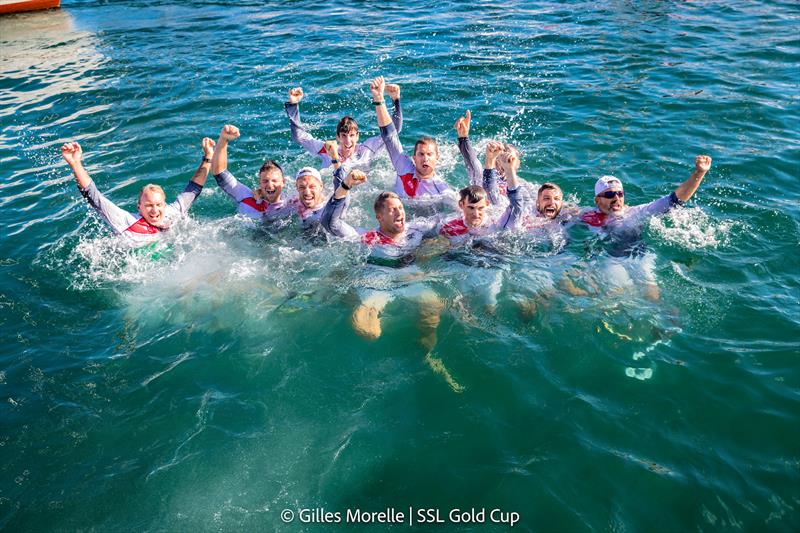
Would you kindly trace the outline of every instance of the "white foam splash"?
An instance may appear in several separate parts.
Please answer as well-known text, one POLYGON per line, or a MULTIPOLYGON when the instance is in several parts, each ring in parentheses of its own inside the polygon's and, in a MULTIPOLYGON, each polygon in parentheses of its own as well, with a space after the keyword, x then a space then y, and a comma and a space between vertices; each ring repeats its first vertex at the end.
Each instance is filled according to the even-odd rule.
POLYGON ((649 230, 655 235, 670 244, 688 250, 694 250, 724 246, 728 244, 731 232, 737 223, 730 220, 715 220, 699 208, 687 208, 675 209, 661 217, 652 217, 649 222, 649 230))

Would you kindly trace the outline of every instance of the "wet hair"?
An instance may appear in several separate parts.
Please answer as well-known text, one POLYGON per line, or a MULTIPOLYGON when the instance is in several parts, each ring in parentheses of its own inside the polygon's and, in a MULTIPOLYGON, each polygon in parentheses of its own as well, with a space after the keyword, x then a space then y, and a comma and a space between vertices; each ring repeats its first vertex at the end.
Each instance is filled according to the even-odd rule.
POLYGON ((143 195, 147 192, 157 192, 161 194, 165 199, 166 197, 164 191, 161 186, 154 184, 148 184, 141 188, 138 199, 139 203, 143 195))
POLYGON ((283 178, 283 170, 281 166, 274 160, 268 159, 263 164, 259 170, 258 175, 260 176, 262 173, 274 170, 278 170, 283 178))
POLYGON ((382 209, 389 199, 395 199, 400 200, 400 196, 395 193, 386 191, 379 194, 374 203, 374 209, 375 213, 382 209))
POLYGON ((439 152, 438 149, 438 145, 437 141, 433 138, 429 136, 421 136, 416 142, 414 148, 414 155, 417 151, 417 148, 421 145, 427 144, 431 144, 435 147, 437 156, 439 152))
POLYGON ((344 116, 337 125, 336 132, 337 136, 342 133, 349 133, 353 131, 357 133, 359 132, 359 128, 357 123, 355 119, 349 116, 344 116))
POLYGON ((464 188, 459 191, 460 197, 460 201, 465 201, 469 204, 477 203, 483 200, 488 200, 488 196, 486 191, 483 187, 475 185, 471 185, 464 188))
POLYGON ((563 194, 563 192, 559 186, 554 183, 550 182, 544 182, 539 188, 537 194, 537 199, 541 196, 545 190, 555 190, 563 194))

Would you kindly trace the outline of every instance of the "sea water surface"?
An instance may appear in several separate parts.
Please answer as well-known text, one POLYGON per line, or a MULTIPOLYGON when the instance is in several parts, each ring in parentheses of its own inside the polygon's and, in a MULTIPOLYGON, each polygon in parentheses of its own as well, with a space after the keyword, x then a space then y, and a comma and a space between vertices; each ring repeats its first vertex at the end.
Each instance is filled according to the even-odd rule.
MULTIPOLYGON (((520 513, 514 531, 800 531, 800 9, 796 2, 370 2, 64 1, 61 10, 0 17, 0 528, 12 531, 335 531, 345 529, 345 510, 438 510, 444 523, 412 525, 422 531, 506 531, 510 525, 490 522, 489 510, 520 513), (134 252, 120 245, 81 197, 58 149, 63 142, 78 140, 95 183, 114 201, 134 212, 140 185, 159 182, 173 198, 199 164, 201 137, 216 137, 224 123, 236 124, 243 135, 229 146, 230 170, 251 185, 264 158, 280 160, 289 174, 319 161, 292 142, 283 106, 289 87, 303 86, 302 118, 316 137, 332 139, 338 118, 348 113, 359 121, 363 138, 378 134, 367 83, 378 74, 401 85, 405 124, 400 137, 407 148, 423 133, 439 139, 442 175, 456 188, 467 182, 452 123, 468 108, 473 116, 471 138, 480 151, 492 137, 517 144, 522 153, 522 177, 530 182, 557 181, 573 204, 591 206, 596 177, 612 173, 623 179, 629 205, 665 196, 691 173, 695 154, 711 154, 713 166, 693 201, 644 227, 661 298, 650 302, 637 287, 617 294, 598 275, 609 261, 580 227, 564 241, 519 234, 503 240, 501 256, 470 260, 435 250, 421 258, 406 278, 376 277, 357 244, 306 242, 296 225, 267 229, 235 216, 235 206, 211 179, 190 213, 157 251, 134 252), (399 296, 385 308, 382 338, 370 342, 354 334, 349 321, 361 287, 376 285, 399 292, 416 283, 436 292, 445 304, 435 349, 429 354, 419 343, 416 300, 399 296), (503 284, 493 311, 477 299, 492 268, 503 284), (340 524, 303 523, 303 508, 343 513, 340 524), (485 523, 454 523, 449 510, 486 510, 485 523), (589 293, 572 297, 558 281, 568 271, 589 293)), ((354 198, 348 216, 357 226, 372 227, 371 199, 394 183, 393 171, 384 156, 354 198)), ((363 531, 406 530, 407 525, 361 525, 363 531)))

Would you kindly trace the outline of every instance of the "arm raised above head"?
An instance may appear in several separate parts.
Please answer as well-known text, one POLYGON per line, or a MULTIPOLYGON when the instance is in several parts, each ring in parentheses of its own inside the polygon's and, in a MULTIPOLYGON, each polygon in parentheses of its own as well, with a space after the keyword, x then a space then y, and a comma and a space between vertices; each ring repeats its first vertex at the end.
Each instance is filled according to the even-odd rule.
POLYGON ((345 238, 358 237, 358 232, 343 220, 348 203, 346 199, 348 193, 351 188, 366 181, 366 175, 362 172, 358 170, 353 170, 344 178, 344 169, 338 166, 334 171, 334 180, 340 183, 326 204, 320 217, 320 221, 324 229, 335 236, 345 238))
POLYGON ((81 146, 76 142, 62 144, 61 151, 62 156, 68 164, 73 172, 78 186, 81 190, 86 189, 91 182, 91 178, 83 166, 82 161, 83 154, 81 146))
POLYGON ((695 169, 688 179, 684 182, 675 190, 675 194, 681 202, 688 201, 694 194, 699 187, 705 175, 710 169, 712 160, 710 156, 704 155, 698 155, 695 159, 695 169))
POLYGON ((219 138, 214 148, 211 160, 211 173, 216 176, 226 170, 228 165, 227 158, 227 146, 230 141, 237 139, 240 135, 239 129, 235 126, 227 124, 221 129, 219 138))
POLYGON ((215 142, 211 139, 207 137, 202 139, 201 144, 203 152, 203 157, 199 166, 193 176, 191 181, 202 187, 205 183, 211 167, 211 163, 214 152, 215 142))
POLYGON ((297 87, 289 90, 287 102, 285 104, 285 110, 289 119, 292 138, 295 142, 301 146, 311 155, 320 155, 320 151, 323 147, 323 142, 312 136, 305 128, 302 123, 300 118, 299 105, 304 96, 303 88, 297 87))
POLYGON ((393 109, 391 118, 397 132, 400 133, 403 125, 403 116, 400 101, 400 85, 392 83, 385 83, 385 91, 389 96, 393 103, 393 109))

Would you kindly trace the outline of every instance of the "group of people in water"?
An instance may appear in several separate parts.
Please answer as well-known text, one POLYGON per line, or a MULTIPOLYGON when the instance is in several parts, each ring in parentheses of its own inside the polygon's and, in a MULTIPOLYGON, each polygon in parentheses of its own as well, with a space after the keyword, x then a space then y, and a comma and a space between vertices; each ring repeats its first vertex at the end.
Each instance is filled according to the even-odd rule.
MULTIPOLYGON (((381 135, 360 142, 358 122, 346 115, 336 127, 336 140, 322 141, 313 137, 301 123, 299 105, 305 95, 301 88, 290 89, 285 107, 293 140, 320 159, 320 169, 306 166, 295 173, 296 195, 287 195, 285 171, 277 161, 267 159, 258 171, 258 184, 252 188, 238 181, 228 168, 228 144, 239 137, 239 129, 232 125, 224 125, 216 142, 206 137, 202 141, 203 159, 188 184, 174 202, 167 204, 164 190, 150 183, 142 188, 138 200, 138 216, 118 207, 99 191, 82 164, 82 149, 76 141, 62 145, 61 152, 74 173, 80 193, 116 232, 136 245, 154 241, 191 208, 211 172, 221 189, 235 201, 238 214, 263 221, 297 216, 305 231, 321 231, 336 238, 361 241, 380 264, 408 265, 416 250, 426 239, 437 238, 455 247, 471 246, 492 235, 510 231, 562 230, 569 224, 582 224, 621 244, 611 248, 611 256, 633 255, 637 236, 645 218, 666 212, 690 199, 710 168, 711 158, 705 155, 695 157, 693 173, 669 195, 643 205, 627 206, 622 182, 614 176, 604 175, 594 185, 594 206, 586 208, 565 204, 562 189, 554 182, 545 182, 537 188, 519 178, 520 152, 514 145, 489 140, 482 165, 469 139, 471 115, 468 110, 454 125, 470 184, 457 191, 438 174, 439 146, 435 138, 424 136, 416 140, 412 154, 405 154, 399 136, 403 123, 399 86, 377 77, 369 84, 381 135), (351 191, 366 182, 374 162, 385 148, 396 174, 393 190, 379 193, 374 202, 375 228, 357 229, 346 220, 351 191), (408 220, 406 210, 414 211, 421 206, 437 215, 408 220), (320 170, 332 169, 332 189, 327 192, 320 170), (443 212, 455 200, 458 206, 455 215, 443 212), (392 101, 391 114, 386 103, 387 94, 392 101)), ((381 334, 380 314, 394 295, 384 289, 365 290, 351 320, 356 333, 373 340, 381 334)), ((423 344, 430 348, 435 342, 437 325, 444 306, 436 294, 423 286, 406 292, 420 302, 423 344)), ((489 292, 485 302, 490 307, 495 303, 497 280, 482 281, 480 290, 489 292)), ((650 270, 642 279, 647 297, 658 298, 658 289, 650 270)), ((582 293, 567 277, 562 285, 571 292, 582 293)), ((618 264, 618 275, 629 280, 624 263, 618 264)))

